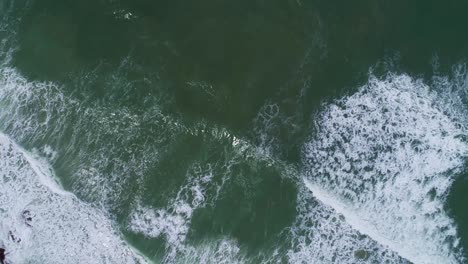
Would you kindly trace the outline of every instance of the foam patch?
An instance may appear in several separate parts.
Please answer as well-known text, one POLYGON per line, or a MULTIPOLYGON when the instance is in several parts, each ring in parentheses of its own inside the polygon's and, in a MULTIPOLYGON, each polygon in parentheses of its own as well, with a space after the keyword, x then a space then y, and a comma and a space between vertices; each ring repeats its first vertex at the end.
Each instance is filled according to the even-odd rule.
POLYGON ((290 229, 290 234, 292 238, 292 243, 290 248, 287 252, 288 263, 354 263, 410 263, 403 259, 396 253, 384 245, 378 243, 373 238, 361 233, 355 226, 349 223, 349 219, 343 216, 343 212, 338 209, 334 200, 329 204, 326 202, 330 202, 323 197, 311 192, 306 186, 301 186, 299 190, 297 204, 297 215, 295 223, 290 229))
POLYGON ((107 217, 105 213, 82 202, 73 195, 61 189, 53 179, 51 168, 22 149, 4 135, 0 133, 0 209, 2 221, 0 223, 0 242, 6 250, 8 263, 146 263, 146 261, 121 239, 119 235, 113 228, 113 224, 107 217))
POLYGON ((444 211, 444 205, 448 192, 456 174, 461 169, 468 154, 468 144, 463 139, 467 134, 465 123, 455 113, 466 110, 454 108, 455 104, 444 104, 446 95, 439 94, 422 82, 405 75, 389 75, 385 80, 371 77, 367 85, 363 86, 354 94, 329 104, 317 118, 317 133, 309 143, 305 144, 304 151, 305 171, 309 189, 316 194, 316 198, 326 198, 327 204, 352 220, 354 228, 397 253, 402 257, 414 263, 458 263, 463 261, 455 224, 444 211))
POLYGON ((247 259, 242 253, 238 244, 235 240, 227 239, 218 239, 220 240, 215 240, 192 247, 188 247, 185 252, 176 262, 179 263, 195 263, 218 264, 237 264, 246 263, 247 259))
POLYGON ((174 260, 177 254, 186 249, 185 242, 190 226, 192 217, 195 210, 199 208, 204 207, 207 201, 206 192, 210 187, 213 177, 212 168, 204 169, 197 165, 194 173, 189 173, 187 184, 180 189, 176 196, 169 204, 167 208, 156 209, 147 207, 142 205, 137 205, 130 217, 129 229, 136 233, 140 233, 148 237, 154 238, 162 236, 165 237, 168 250, 165 261, 170 262, 174 260))

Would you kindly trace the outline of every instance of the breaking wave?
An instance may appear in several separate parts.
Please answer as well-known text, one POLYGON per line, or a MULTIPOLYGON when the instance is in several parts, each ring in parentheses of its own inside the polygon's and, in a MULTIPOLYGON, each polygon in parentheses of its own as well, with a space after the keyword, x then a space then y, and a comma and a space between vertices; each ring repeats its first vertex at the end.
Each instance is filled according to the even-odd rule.
POLYGON ((98 261, 104 263, 146 263, 146 261, 125 242, 121 238, 114 228, 106 213, 90 206, 80 201, 72 194, 62 190, 52 177, 52 171, 45 162, 25 151, 4 135, 0 134, 0 196, 0 210, 2 217, 0 225, 0 245, 7 249, 8 260, 14 263, 94 263, 98 261))
MULTIPOLYGON (((353 229, 395 252, 400 256, 414 263, 458 263, 464 261, 459 244, 456 225, 443 209, 451 185, 465 162, 468 152, 466 120, 462 114, 465 109, 458 93, 463 92, 464 86, 450 86, 451 90, 447 89, 449 82, 447 78, 435 78, 434 83, 436 87, 432 89, 423 82, 404 75, 389 74, 387 78, 381 79, 371 76, 369 82, 353 94, 326 106, 316 119, 316 134, 304 147, 305 177, 305 185, 316 199, 342 216, 353 229)), ((337 252, 350 245, 346 243, 341 246, 333 245, 337 252)), ((303 241, 300 247, 306 247, 309 243, 303 241)), ((309 238, 314 240, 315 236, 309 238)))

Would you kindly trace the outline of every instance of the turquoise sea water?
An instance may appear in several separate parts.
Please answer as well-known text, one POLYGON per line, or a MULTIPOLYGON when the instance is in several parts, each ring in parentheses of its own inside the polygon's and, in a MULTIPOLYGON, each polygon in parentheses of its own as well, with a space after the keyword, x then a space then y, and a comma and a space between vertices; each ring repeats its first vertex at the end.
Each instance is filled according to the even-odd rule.
POLYGON ((7 249, 9 263, 467 263, 468 233, 468 137, 468 34, 467 1, 331 1, 279 0, 265 1, 61 0, 0 0, 0 247, 7 249))

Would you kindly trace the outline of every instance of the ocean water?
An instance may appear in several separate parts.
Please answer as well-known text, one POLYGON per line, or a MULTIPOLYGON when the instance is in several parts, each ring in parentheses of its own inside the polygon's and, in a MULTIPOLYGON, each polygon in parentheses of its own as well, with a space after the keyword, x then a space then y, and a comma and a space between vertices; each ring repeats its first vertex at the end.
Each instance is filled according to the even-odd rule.
POLYGON ((400 263, 468 263, 468 34, 467 1, 360 1, 276 0, 267 1, 89 0, 0 0, 0 247, 7 249, 7 263, 400 263))

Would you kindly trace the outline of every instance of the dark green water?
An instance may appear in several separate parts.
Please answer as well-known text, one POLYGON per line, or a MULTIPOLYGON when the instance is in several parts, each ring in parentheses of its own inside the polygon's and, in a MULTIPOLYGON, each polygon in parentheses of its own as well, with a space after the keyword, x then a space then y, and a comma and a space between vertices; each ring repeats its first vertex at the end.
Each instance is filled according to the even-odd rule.
MULTIPOLYGON (((403 1, 209 0, 204 1, 118 0, 0 0, 0 55, 2 62, 0 76, 0 131, 27 150, 48 161, 64 189, 73 193, 86 204, 103 212, 113 223, 114 231, 153 263, 466 263, 465 253, 468 248, 468 177, 466 168, 468 153, 468 75, 465 64, 468 57, 468 2, 459 0, 439 1, 403 1)), ((52 252, 42 252, 49 263, 61 263, 52 252)), ((82 254, 80 246, 88 240, 77 240, 69 249, 82 254)), ((1 226, 0 242, 6 245, 8 230, 1 226)), ((15 263, 37 263, 30 257, 17 257, 15 263)), ((92 263, 108 263, 103 256, 92 263)), ((100 248, 88 255, 98 256, 100 248)))

